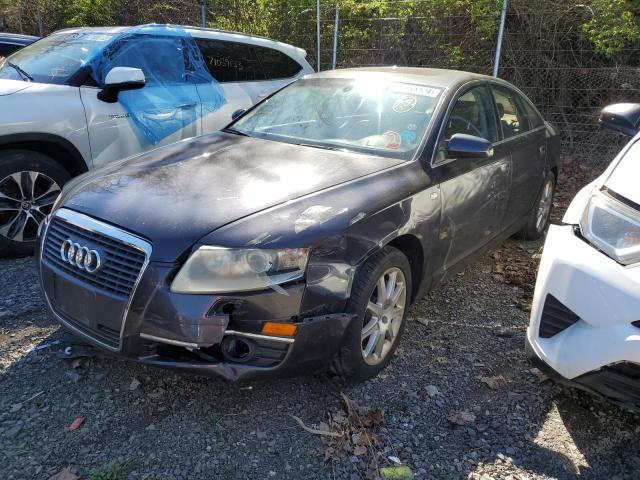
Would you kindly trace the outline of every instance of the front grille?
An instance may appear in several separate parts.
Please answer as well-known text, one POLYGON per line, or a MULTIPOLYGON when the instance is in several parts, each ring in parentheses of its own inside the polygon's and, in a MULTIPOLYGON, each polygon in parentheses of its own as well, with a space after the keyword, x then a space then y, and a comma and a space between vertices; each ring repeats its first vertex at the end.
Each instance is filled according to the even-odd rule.
POLYGON ((550 338, 570 327, 578 321, 579 317, 552 295, 548 294, 543 309, 539 330, 539 336, 542 338, 550 338))
POLYGON ((105 235, 78 226, 54 216, 48 229, 43 250, 43 260, 54 269, 76 278, 89 285, 118 298, 125 299, 131 295, 138 277, 146 259, 146 254, 137 248, 105 235), (61 246, 66 239, 70 239, 81 244, 100 250, 103 266, 97 273, 90 273, 71 265, 63 260, 60 254, 61 246))

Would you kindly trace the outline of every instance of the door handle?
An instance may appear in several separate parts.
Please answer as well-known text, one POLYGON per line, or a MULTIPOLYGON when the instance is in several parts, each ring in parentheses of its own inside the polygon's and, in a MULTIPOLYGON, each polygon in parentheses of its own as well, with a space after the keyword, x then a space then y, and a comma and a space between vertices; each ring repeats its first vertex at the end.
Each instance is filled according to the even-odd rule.
POLYGON ((544 146, 540 146, 539 150, 542 157, 543 156, 546 154, 546 147, 544 146))

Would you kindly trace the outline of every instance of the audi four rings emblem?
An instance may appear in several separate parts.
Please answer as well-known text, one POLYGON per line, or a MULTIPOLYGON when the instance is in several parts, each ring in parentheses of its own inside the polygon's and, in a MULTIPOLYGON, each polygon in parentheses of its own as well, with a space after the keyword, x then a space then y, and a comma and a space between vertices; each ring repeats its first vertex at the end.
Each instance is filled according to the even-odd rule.
POLYGON ((98 251, 79 244, 70 239, 66 239, 62 244, 60 250, 61 259, 66 263, 85 271, 89 273, 96 273, 102 266, 102 261, 98 251))

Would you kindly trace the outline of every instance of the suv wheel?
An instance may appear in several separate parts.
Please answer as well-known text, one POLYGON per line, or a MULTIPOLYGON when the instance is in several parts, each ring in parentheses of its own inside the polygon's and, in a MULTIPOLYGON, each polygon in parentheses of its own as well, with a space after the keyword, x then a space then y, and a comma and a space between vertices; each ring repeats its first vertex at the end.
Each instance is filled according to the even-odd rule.
POLYGON ((41 153, 23 150, 0 150, 0 255, 28 255, 32 253, 40 224, 50 212, 56 199, 60 193, 62 186, 71 178, 68 172, 50 157, 41 153))
POLYGON ((404 330, 412 283, 410 266, 406 257, 396 248, 386 247, 371 258, 358 270, 346 310, 357 315, 345 335, 345 342, 334 363, 333 370, 341 376, 358 380, 365 380, 375 376, 386 367, 392 358, 404 330))

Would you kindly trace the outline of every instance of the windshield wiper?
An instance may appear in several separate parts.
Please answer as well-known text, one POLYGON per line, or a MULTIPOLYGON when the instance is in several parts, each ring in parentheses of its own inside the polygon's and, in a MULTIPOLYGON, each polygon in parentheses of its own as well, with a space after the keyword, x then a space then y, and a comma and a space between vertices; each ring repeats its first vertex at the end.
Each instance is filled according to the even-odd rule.
POLYGON ((230 127, 222 129, 222 131, 238 135, 243 136, 250 137, 250 135, 246 133, 236 129, 232 127, 230 127))
POLYGON ((7 62, 7 66, 8 65, 13 68, 25 79, 31 82, 35 81, 34 80, 32 76, 30 75, 19 66, 15 64, 12 62, 7 62))
POLYGON ((340 150, 340 151, 345 150, 344 148, 340 148, 332 146, 328 146, 315 144, 301 143, 295 143, 295 145, 320 149, 327 150, 337 151, 340 150))

